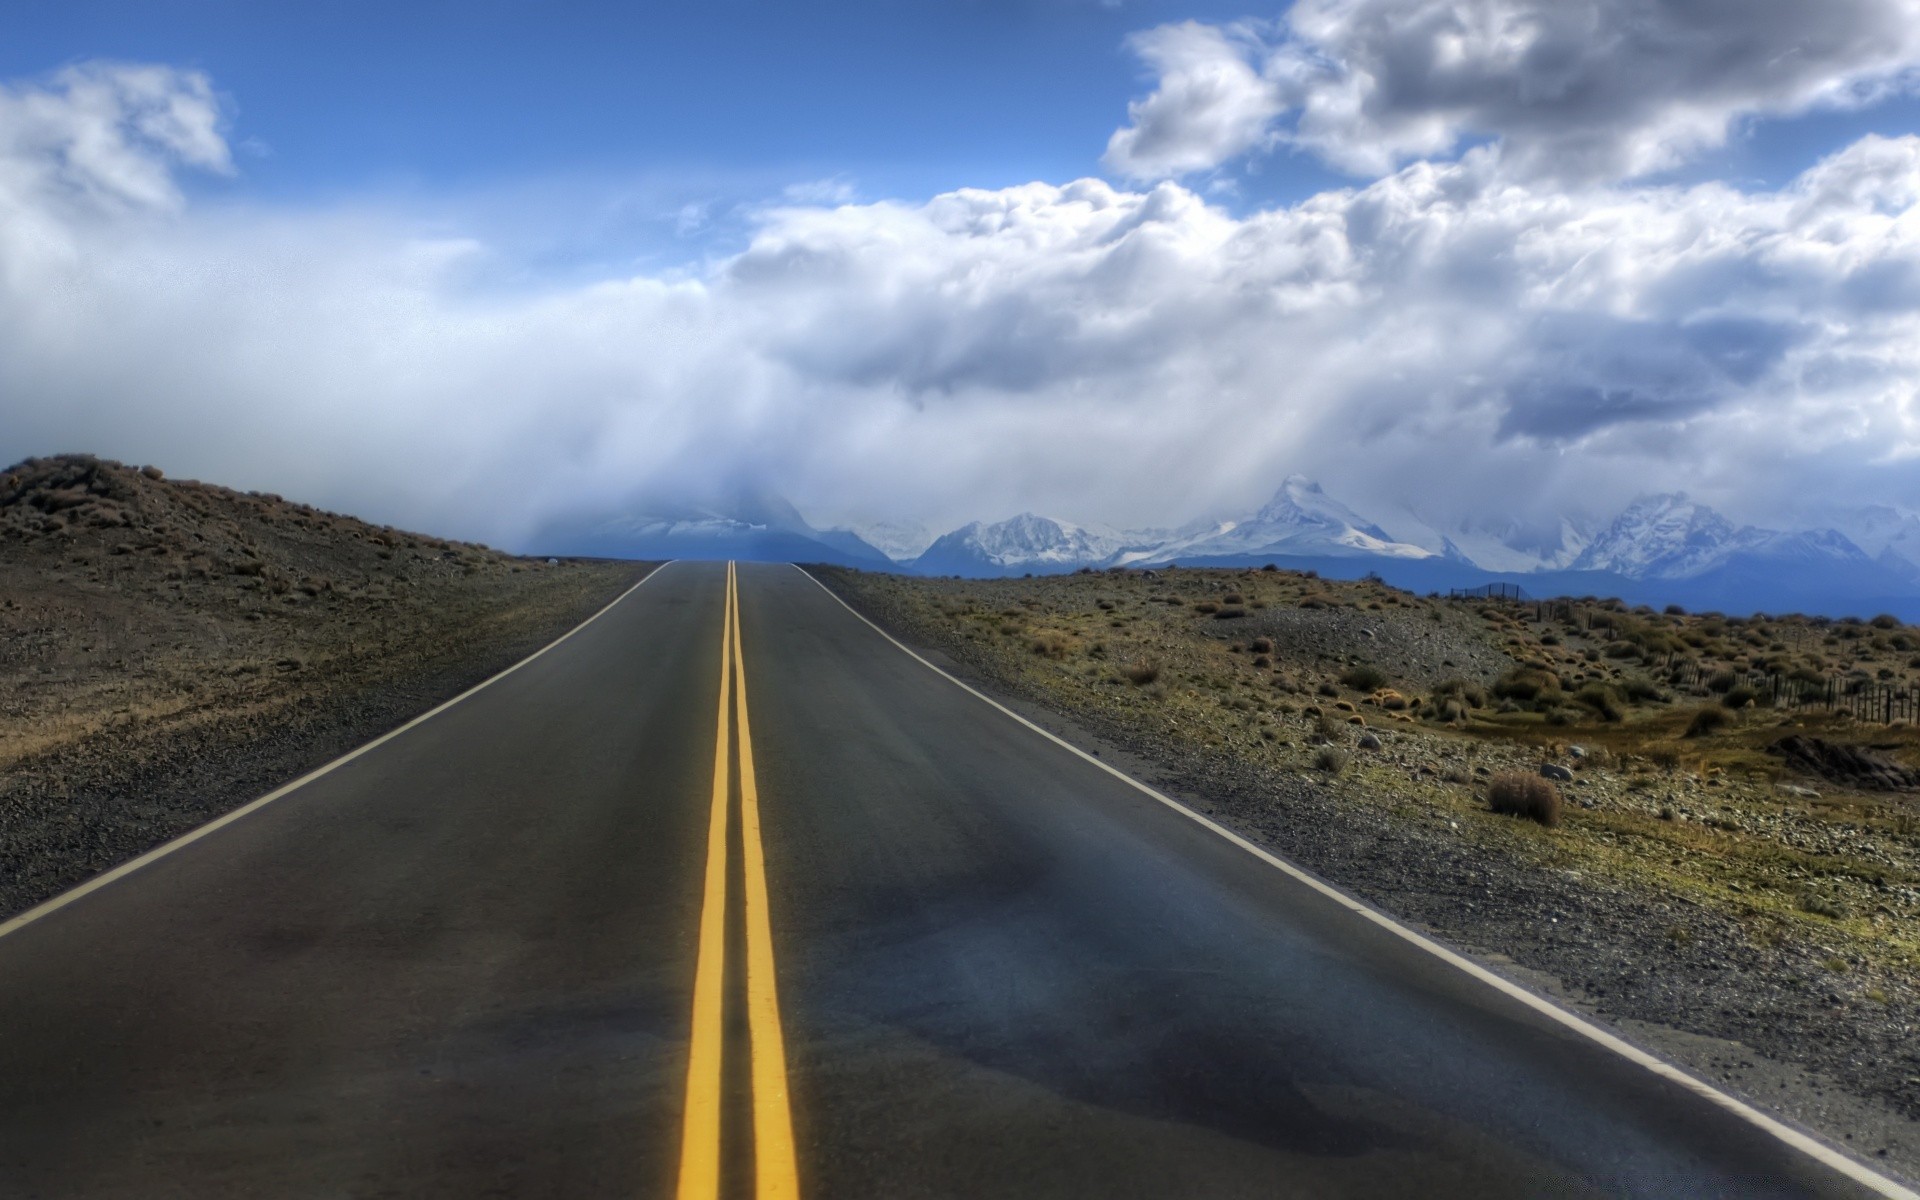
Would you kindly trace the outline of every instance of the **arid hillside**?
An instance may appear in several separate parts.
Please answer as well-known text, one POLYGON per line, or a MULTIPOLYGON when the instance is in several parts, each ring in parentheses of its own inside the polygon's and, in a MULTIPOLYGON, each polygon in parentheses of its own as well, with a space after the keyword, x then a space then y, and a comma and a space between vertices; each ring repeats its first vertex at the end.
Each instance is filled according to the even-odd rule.
POLYGON ((522 560, 485 547, 383 528, 272 496, 168 479, 161 473, 82 455, 26 460, 0 472, 0 912, 15 911, 259 794, 501 669, 594 611, 640 574, 640 564, 522 560))

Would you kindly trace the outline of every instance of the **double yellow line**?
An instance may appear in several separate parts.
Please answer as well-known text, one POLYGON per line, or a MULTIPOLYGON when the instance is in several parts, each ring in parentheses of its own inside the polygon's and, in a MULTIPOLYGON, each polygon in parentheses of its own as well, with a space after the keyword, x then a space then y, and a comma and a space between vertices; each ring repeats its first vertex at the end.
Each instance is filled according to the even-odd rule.
POLYGON ((724 983, 728 921, 729 820, 732 794, 732 724, 737 724, 746 960, 745 986, 750 1045, 755 1183, 759 1200, 796 1200, 799 1195, 783 1034, 779 1013, 757 790, 752 754, 739 621, 737 573, 731 561, 727 568, 719 705, 704 890, 693 995, 693 1013, 678 1191, 679 1200, 715 1200, 720 1190, 722 1153, 722 1091, 724 983))

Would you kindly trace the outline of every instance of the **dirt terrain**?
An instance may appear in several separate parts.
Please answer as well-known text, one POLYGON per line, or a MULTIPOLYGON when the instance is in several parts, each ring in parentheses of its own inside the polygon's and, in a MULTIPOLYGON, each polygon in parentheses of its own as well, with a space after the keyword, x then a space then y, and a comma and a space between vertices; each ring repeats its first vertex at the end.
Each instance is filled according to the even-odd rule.
POLYGON ((288 781, 513 663, 605 604, 647 569, 642 564, 527 560, 478 546, 378 527, 264 494, 245 494, 82 455, 26 461, 0 472, 0 915, 18 911, 288 781))
POLYGON ((1862 622, 1655 612, 1597 599, 1554 606, 1416 596, 1373 582, 1333 582, 1282 571, 1169 569, 1003 580, 918 579, 825 568, 820 576, 863 612, 1004 696, 1046 715, 1209 814, 1393 913, 1636 1035, 1725 1084, 1907 1173, 1920 1173, 1920 1041, 1914 1037, 1920 958, 1920 735, 1909 722, 1860 721, 1848 706, 1865 695, 1909 705, 1920 667, 1920 633, 1886 617, 1862 622))

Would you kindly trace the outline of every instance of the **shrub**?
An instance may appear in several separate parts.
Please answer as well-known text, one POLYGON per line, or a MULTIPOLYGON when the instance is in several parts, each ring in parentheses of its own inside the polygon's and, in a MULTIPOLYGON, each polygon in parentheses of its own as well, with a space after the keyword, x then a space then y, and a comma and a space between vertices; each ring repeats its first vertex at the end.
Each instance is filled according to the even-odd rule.
POLYGON ((1342 683, 1355 690, 1371 692, 1379 689, 1387 683, 1388 678, 1384 672, 1370 665, 1360 664, 1348 668, 1340 677, 1342 683))
POLYGON ((1732 670, 1722 670, 1713 674, 1706 682, 1708 690, 1717 694, 1725 694, 1735 687, 1738 681, 1737 675, 1732 670))
POLYGON ((1739 684, 1728 690, 1722 697, 1722 703, 1726 708, 1735 710, 1743 708, 1755 701, 1758 697, 1758 692, 1753 687, 1743 684, 1739 684))
POLYGON ((1336 697, 1340 694, 1337 686, 1331 682, 1323 681, 1316 687, 1316 693, 1322 696, 1331 697, 1336 697))
POLYGON ((1590 710, 1607 721, 1616 722, 1623 719, 1624 712, 1620 699, 1612 689, 1603 684, 1595 682, 1584 685, 1572 697, 1574 702, 1590 710))
POLYGON ((1247 614, 1247 610, 1243 607, 1235 605, 1230 605, 1221 608, 1213 614, 1215 619, 1231 619, 1244 618, 1247 614))
POLYGON ((1885 630, 1897 629, 1902 625, 1898 617, 1883 613, 1872 618, 1870 624, 1875 628, 1885 630))
POLYGON ((1144 686, 1154 682, 1160 677, 1161 669, 1158 664, 1150 662, 1133 663, 1124 669, 1123 674, 1128 681, 1137 686, 1144 686))
POLYGON ((1664 698, 1658 686, 1651 680, 1640 676, 1632 676, 1622 680, 1620 685, 1622 692, 1628 700, 1636 703, 1657 702, 1664 698))
POLYGON ((1065 639, 1055 634, 1045 634, 1032 639, 1029 648, 1034 655, 1056 660, 1065 659, 1069 646, 1065 639))
POLYGON ((1493 686, 1492 691, 1497 698, 1525 701, 1533 701, 1540 698, 1543 692, 1558 692, 1560 687, 1559 679, 1551 673, 1534 668, 1519 668, 1501 677, 1493 686))
POLYGON ((1329 746, 1319 748, 1314 757, 1314 768, 1330 775, 1337 775, 1345 769, 1349 760, 1348 752, 1329 746))
POLYGON ((1728 710, 1723 707, 1706 706, 1696 710, 1688 724, 1685 735, 1688 738, 1706 736, 1726 726, 1732 719, 1728 710))
POLYGON ((1257 637, 1249 645, 1249 650, 1256 654, 1270 654, 1274 649, 1274 645, 1271 639, 1266 637, 1257 637))
POLYGON ((1457 699, 1462 705, 1471 708, 1483 708, 1488 706, 1489 698, 1487 690, 1478 683, 1456 678, 1441 681, 1435 688, 1433 694, 1436 701, 1451 698, 1457 699))
POLYGON ((1212 614, 1217 612, 1221 609, 1219 605, 1210 601, 1204 601, 1197 603, 1193 606, 1196 612, 1203 614, 1212 614))
POLYGON ((1245 596, 1237 592, 1232 592, 1224 596, 1222 603, 1230 605, 1245 604, 1245 596))
POLYGON ((1491 779, 1488 789, 1488 805, 1495 813, 1525 817, 1547 827, 1557 826, 1561 819, 1562 801, 1558 788, 1550 781, 1538 775, 1515 771, 1498 774, 1491 779))

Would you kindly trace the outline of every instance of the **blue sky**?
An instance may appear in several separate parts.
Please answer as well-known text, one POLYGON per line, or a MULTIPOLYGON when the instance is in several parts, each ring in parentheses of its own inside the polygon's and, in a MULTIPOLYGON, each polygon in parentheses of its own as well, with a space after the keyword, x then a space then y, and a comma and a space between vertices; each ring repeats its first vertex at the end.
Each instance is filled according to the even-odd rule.
MULTIPOLYGON (((1169 22, 1275 18, 1285 6, 1081 0, 933 0, 791 5, 729 1, 692 5, 545 3, 523 0, 297 3, 14 0, 0 49, 0 77, 22 78, 88 58, 166 63, 205 70, 231 100, 244 173, 230 185, 248 194, 304 202, 351 193, 476 193, 542 178, 745 196, 801 180, 845 177, 870 196, 917 197, 959 187, 992 187, 1101 174, 1100 152, 1128 98, 1141 94, 1145 71, 1123 45, 1128 34, 1169 22)), ((1898 133, 1920 127, 1920 100, 1903 98, 1866 110, 1755 122, 1747 133, 1685 173, 1777 184, 1835 146, 1867 132, 1898 133)), ((1237 208, 1297 198, 1353 179, 1302 155, 1284 153, 1233 174, 1243 187, 1222 201, 1237 208)))
POLYGON ((1314 474, 1371 515, 1404 510, 1435 526, 1603 512, 1642 491, 1687 486, 1742 518, 1787 523, 1879 503, 1920 508, 1920 284, 1920 11, 1913 0, 1664 4, 1651 0, 1306 0, 1295 6, 1099 2, 636 6, 508 2, 273 4, 14 0, 0 47, 0 405, 0 458, 79 446, 510 543, 570 506, 610 505, 752 477, 823 521, 952 523, 1037 508, 1082 521, 1168 524, 1257 502, 1291 472, 1314 474))
MULTIPOLYGON (((737 242, 744 230, 727 215, 738 205, 764 203, 792 185, 835 180, 862 198, 921 198, 959 187, 989 188, 1101 174, 1100 155, 1117 114, 1144 83, 1143 67, 1123 46, 1127 34, 1163 21, 1242 17, 1241 7, 1058 0, 1033 3, 954 0, 788 5, 731 1, 695 5, 481 2, 282 4, 21 0, 0 43, 0 77, 32 76, 68 62, 103 58, 200 68, 229 99, 239 176, 197 184, 206 193, 303 204, 372 197, 489 231, 532 270, 577 273, 620 264, 670 265, 737 242)), ((1349 180, 1305 156, 1282 155, 1240 176, 1231 205, 1292 200, 1349 180)))

